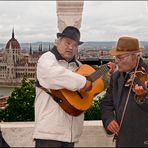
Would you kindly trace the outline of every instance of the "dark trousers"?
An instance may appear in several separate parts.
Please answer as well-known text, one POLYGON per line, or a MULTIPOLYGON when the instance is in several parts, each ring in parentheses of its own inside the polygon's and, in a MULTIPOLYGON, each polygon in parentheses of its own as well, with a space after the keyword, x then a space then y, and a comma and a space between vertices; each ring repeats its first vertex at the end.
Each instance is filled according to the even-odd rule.
POLYGON ((54 140, 47 140, 39 139, 35 139, 35 146, 36 148, 49 147, 64 148, 65 147, 74 148, 74 143, 63 142, 54 140))
POLYGON ((10 147, 7 143, 3 137, 1 130, 0 131, 0 148, 10 148, 10 147))

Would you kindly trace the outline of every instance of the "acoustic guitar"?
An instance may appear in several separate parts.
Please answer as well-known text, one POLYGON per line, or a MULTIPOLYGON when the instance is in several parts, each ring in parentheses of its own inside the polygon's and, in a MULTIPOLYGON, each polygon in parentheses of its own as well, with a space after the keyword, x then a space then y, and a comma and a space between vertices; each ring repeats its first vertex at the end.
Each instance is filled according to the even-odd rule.
POLYGON ((90 108, 94 97, 96 95, 103 91, 105 88, 104 83, 102 77, 102 75, 106 73, 109 69, 107 65, 107 64, 102 65, 98 70, 96 70, 90 66, 86 64, 84 64, 75 72, 82 75, 86 77, 89 81, 93 82, 92 84, 92 88, 90 91, 86 91, 82 90, 80 92, 78 91, 72 91, 65 89, 55 90, 51 90, 51 94, 60 100, 58 100, 59 105, 61 106, 64 111, 73 116, 77 116, 81 114, 83 112, 90 108))

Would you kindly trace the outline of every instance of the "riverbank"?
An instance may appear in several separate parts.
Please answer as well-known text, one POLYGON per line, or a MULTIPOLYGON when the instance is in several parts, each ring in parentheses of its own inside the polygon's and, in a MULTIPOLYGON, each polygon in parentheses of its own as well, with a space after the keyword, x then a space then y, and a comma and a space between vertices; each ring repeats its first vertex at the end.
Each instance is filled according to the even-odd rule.
POLYGON ((13 91, 15 87, 10 87, 12 86, 8 87, 10 86, 0 86, 0 97, 5 96, 10 96, 13 91))

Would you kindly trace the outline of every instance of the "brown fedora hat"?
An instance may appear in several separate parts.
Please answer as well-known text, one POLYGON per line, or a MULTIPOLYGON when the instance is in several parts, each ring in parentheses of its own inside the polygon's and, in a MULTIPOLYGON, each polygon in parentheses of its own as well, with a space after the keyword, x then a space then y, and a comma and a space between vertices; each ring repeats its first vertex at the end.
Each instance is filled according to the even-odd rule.
POLYGON ((139 48, 139 43, 138 39, 131 37, 120 37, 117 43, 117 44, 116 48, 114 48, 110 50, 110 54, 114 56, 126 54, 131 53, 133 53, 141 52, 145 49, 143 48, 139 48))

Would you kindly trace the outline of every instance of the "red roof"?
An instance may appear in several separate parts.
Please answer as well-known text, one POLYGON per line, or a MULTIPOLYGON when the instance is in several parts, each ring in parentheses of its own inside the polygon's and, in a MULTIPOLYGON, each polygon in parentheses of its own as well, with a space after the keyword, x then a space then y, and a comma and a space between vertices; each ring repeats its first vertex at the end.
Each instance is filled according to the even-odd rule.
POLYGON ((15 38, 11 38, 7 43, 6 45, 6 49, 20 49, 20 44, 18 42, 15 38))
POLYGON ((20 45, 18 41, 15 39, 14 34, 14 28, 12 31, 12 38, 8 41, 6 45, 6 49, 20 49, 20 45))

